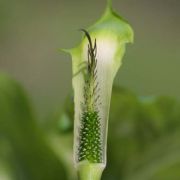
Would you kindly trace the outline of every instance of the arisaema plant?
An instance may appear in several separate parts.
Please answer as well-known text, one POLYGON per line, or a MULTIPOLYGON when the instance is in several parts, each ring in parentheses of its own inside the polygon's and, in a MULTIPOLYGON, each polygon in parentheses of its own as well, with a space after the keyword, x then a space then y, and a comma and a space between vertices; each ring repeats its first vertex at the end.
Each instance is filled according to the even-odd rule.
POLYGON ((86 29, 81 29, 85 35, 79 45, 76 47, 65 51, 71 54, 72 58, 72 63, 73 77, 72 79, 74 91, 75 115, 74 116, 74 160, 80 179, 85 180, 99 180, 106 165, 107 136, 109 111, 113 81, 117 72, 121 65, 126 43, 130 43, 133 42, 133 31, 130 25, 113 10, 111 5, 111 1, 109 1, 105 12, 99 20, 93 25, 86 29))

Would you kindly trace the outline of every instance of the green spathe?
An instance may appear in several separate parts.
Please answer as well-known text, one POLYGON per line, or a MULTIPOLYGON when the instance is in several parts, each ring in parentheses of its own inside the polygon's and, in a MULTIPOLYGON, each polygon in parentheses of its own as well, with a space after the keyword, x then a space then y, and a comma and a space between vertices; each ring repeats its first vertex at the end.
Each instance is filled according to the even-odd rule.
MULTIPOLYGON (((99 91, 100 98, 100 102, 98 108, 101 123, 101 127, 100 132, 101 132, 102 156, 102 167, 105 167, 106 163, 106 153, 107 137, 108 123, 109 111, 111 95, 112 87, 114 78, 118 70, 122 63, 122 58, 124 54, 125 50, 125 44, 133 42, 133 31, 129 24, 113 11, 111 7, 111 3, 109 3, 103 16, 93 25, 87 29, 90 35, 93 42, 97 42, 97 79, 99 91)), ((78 140, 80 136, 79 131, 81 124, 81 117, 83 113, 82 106, 83 101, 84 103, 84 96, 83 98, 85 82, 84 79, 85 68, 88 61, 88 54, 87 56, 88 48, 88 43, 87 38, 83 38, 80 44, 76 47, 72 49, 68 50, 63 50, 71 54, 72 58, 73 82, 74 93, 75 113, 74 120, 75 118, 74 129, 74 161, 77 168, 79 167, 79 163, 83 162, 79 162, 78 153, 79 142, 78 140)), ((89 162, 92 166, 94 162, 89 162)))
MULTIPOLYGON (((124 49, 124 45, 127 43, 132 43, 134 39, 134 34, 132 29, 128 22, 121 17, 115 12, 113 10, 111 6, 111 3, 109 2, 104 14, 103 15, 95 24, 91 26, 87 29, 93 39, 97 39, 98 46, 98 41, 109 41, 111 46, 115 45, 115 47, 112 47, 114 51, 114 52, 113 56, 116 57, 109 60, 114 61, 115 61, 114 64, 118 63, 120 66, 124 51, 121 50, 121 52, 119 57, 117 53, 120 51, 120 49, 124 49)), ((85 60, 83 56, 85 55, 86 57, 86 51, 84 55, 84 48, 86 48, 87 43, 87 39, 83 38, 81 42, 77 47, 70 49, 63 49, 63 51, 71 54, 72 55, 73 65, 73 71, 74 75, 80 70, 79 67, 85 60)), ((116 68, 117 69, 120 67, 116 68)))

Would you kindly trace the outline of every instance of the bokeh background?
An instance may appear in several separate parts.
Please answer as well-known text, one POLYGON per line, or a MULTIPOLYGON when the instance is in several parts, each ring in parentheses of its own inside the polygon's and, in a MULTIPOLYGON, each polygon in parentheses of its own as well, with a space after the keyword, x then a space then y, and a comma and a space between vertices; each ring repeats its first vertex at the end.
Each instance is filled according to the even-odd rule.
MULTIPOLYGON (((57 114, 53 116, 58 117, 58 113, 66 109, 62 108, 65 100, 72 90, 71 79, 72 75, 71 70, 71 61, 70 57, 58 51, 58 48, 70 48, 75 46, 79 42, 82 35, 78 30, 80 28, 86 28, 98 19, 102 14, 106 5, 106 0, 93 0, 89 1, 85 0, 7 0, 0 0, 0 72, 5 72, 18 81, 23 87, 28 95, 38 120, 36 120, 40 126, 48 126, 49 120, 52 115, 56 110, 57 114)), ((122 16, 129 21, 135 32, 135 41, 133 45, 128 45, 126 54, 123 60, 123 65, 117 75, 115 82, 116 86, 122 86, 134 93, 132 96, 144 102, 141 97, 151 97, 148 101, 152 103, 152 97, 160 96, 164 96, 169 97, 166 109, 170 109, 179 100, 180 85, 179 81, 180 71, 180 0, 113 0, 113 8, 122 16)), ((156 124, 154 116, 150 113, 152 117, 144 119, 153 119, 152 126, 156 124)), ((106 176, 113 179, 113 170, 106 176)), ((180 116, 177 115, 180 109, 176 110, 176 121, 180 116)), ((26 180, 27 176, 16 176, 26 180)), ((114 176, 114 179, 121 179, 119 174, 119 178, 114 176)), ((124 91, 119 90, 121 96, 124 91)), ((2 150, 5 145, 0 144, 2 150)), ((169 178, 172 179, 173 174, 170 174, 169 178)), ((179 178, 175 175, 173 180, 179 178)), ((129 102, 130 106, 135 102, 129 102)), ((169 117, 168 122, 173 118, 169 117)), ((66 127, 69 121, 65 122, 66 127)), ((7 152, 6 148, 3 152, 7 152)), ((128 111, 127 114, 132 113, 128 111)), ((117 174, 115 170, 114 174, 117 174)))

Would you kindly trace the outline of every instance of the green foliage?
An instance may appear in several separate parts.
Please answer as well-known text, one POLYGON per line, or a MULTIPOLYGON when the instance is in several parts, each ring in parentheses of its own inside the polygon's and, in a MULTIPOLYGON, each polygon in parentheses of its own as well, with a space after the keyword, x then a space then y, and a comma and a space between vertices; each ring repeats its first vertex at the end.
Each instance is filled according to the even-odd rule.
POLYGON ((11 172, 13 179, 22 180, 35 180, 66 179, 65 171, 61 163, 52 150, 49 145, 44 138, 44 136, 41 130, 38 126, 28 101, 24 92, 20 85, 6 75, 1 74, 0 77, 0 146, 7 146, 7 153, 4 148, 3 152, 12 158, 8 160, 11 162, 11 167, 9 167, 9 173, 11 172))
POLYGON ((108 167, 104 174, 104 179, 114 179, 141 180, 145 179, 152 180, 156 179, 161 180, 168 179, 168 174, 171 174, 171 178, 175 178, 179 179, 180 177, 177 173, 172 176, 172 166, 179 167, 179 158, 175 152, 180 149, 178 141, 180 124, 180 114, 178 108, 180 111, 180 103, 173 99, 168 97, 152 97, 140 98, 134 95, 134 94, 123 89, 115 88, 113 92, 111 107, 109 132, 108 157, 108 167), (176 157, 177 162, 173 161, 176 157))

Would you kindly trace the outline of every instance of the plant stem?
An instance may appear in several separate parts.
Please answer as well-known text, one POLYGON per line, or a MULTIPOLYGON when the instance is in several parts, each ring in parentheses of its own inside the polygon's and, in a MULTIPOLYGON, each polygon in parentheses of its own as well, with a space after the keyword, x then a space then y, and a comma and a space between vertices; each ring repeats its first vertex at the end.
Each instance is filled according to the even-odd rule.
POLYGON ((78 165, 78 176, 79 180, 100 180, 101 178, 102 173, 105 167, 103 164, 99 163, 89 163, 91 162, 84 160, 86 161, 81 161, 78 165))

